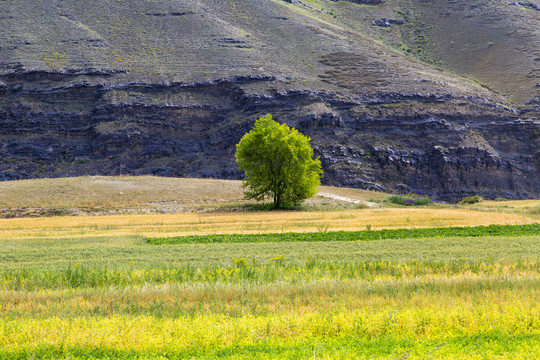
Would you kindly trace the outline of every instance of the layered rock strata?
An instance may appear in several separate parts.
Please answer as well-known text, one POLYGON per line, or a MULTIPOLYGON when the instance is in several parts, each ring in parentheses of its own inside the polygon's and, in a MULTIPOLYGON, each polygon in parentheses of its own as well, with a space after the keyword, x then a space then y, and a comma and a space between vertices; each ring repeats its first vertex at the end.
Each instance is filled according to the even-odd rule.
POLYGON ((325 173, 323 183, 393 192, 426 194, 438 199, 452 201, 474 194, 485 197, 534 198, 540 194, 540 128, 537 105, 533 102, 520 110, 480 97, 445 94, 399 93, 379 92, 344 98, 331 92, 308 90, 272 90, 272 84, 285 83, 287 79, 271 76, 244 76, 197 83, 156 83, 134 82, 114 84, 102 80, 117 76, 112 72, 64 72, 23 71, 1 77, 0 136, 0 180, 97 174, 107 175, 142 174, 188 177, 242 178, 234 160, 235 145, 261 115, 271 112, 278 121, 285 122, 311 137, 316 156, 320 156, 325 173), (252 91, 256 85, 264 85, 259 92, 252 91))

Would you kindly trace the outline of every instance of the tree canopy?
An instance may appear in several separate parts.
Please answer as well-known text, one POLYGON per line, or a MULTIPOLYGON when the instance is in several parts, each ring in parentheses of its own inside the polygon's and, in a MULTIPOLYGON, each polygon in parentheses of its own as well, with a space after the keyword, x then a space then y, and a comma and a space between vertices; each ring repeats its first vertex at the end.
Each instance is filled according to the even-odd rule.
POLYGON ((254 127, 249 133, 245 134, 236 146, 236 160, 240 170, 245 172, 245 178, 243 184, 246 198, 260 201, 268 197, 272 199, 274 208, 282 208, 296 205, 316 194, 320 183, 320 179, 323 173, 319 158, 313 159, 313 150, 310 145, 310 139, 289 126, 275 122, 269 114, 258 119, 255 123, 254 127))

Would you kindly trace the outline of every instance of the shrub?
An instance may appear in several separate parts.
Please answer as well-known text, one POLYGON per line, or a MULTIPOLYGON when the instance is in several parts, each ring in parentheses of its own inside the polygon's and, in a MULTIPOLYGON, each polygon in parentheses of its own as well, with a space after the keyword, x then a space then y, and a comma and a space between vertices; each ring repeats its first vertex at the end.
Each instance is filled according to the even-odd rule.
POLYGON ((417 195, 410 195, 406 196, 398 195, 393 195, 384 199, 383 201, 400 205, 409 206, 418 206, 431 204, 432 202, 427 196, 423 197, 421 197, 417 195))
POLYGON ((507 198, 499 197, 498 197, 493 200, 499 202, 508 201, 508 200, 507 198))
POLYGON ((393 203, 395 204, 399 204, 401 205, 405 199, 405 197, 404 196, 396 195, 392 195, 382 200, 385 202, 393 203))
POLYGON ((470 196, 465 198, 457 204, 462 205, 473 204, 478 203, 483 201, 483 198, 479 196, 470 196))
POLYGON ((404 199, 402 202, 402 204, 407 206, 411 206, 415 205, 414 200, 410 199, 404 199))
POLYGON ((427 205, 432 203, 433 202, 429 199, 430 198, 426 196, 424 197, 416 197, 413 199, 414 203, 414 205, 418 206, 423 205, 427 205))

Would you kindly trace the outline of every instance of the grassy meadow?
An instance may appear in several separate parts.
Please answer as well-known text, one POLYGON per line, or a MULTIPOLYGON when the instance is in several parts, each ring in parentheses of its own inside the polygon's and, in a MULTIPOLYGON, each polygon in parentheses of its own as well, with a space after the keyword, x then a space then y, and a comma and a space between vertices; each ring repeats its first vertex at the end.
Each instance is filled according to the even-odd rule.
MULTIPOLYGON (((443 237, 429 231, 420 236, 419 228, 504 224, 527 225, 536 221, 525 214, 438 206, 352 209, 334 206, 331 212, 318 210, 277 212, 229 211, 164 214, 137 214, 11 218, 0 220, 0 359, 450 359, 535 359, 540 357, 540 235, 522 234, 483 236, 454 236, 449 229, 443 237), (204 236, 211 234, 279 234, 283 236, 291 232, 312 233, 317 241, 190 243, 151 245, 147 237, 204 236), (331 241, 333 230, 372 232, 394 228, 400 234, 417 234, 361 241, 331 241)), ((130 207, 118 200, 114 208, 130 207)), ((349 196, 346 189, 335 195, 349 196)), ((371 193, 361 200, 376 199, 371 193)))

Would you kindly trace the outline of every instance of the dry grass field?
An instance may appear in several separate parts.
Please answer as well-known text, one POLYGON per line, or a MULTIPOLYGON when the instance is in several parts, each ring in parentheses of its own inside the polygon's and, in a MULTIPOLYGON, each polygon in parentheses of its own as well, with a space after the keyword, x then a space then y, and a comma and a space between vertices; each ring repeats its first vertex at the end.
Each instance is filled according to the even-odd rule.
MULTIPOLYGON (((255 204, 254 202, 244 200, 240 181, 228 180, 171 178, 149 176, 121 177, 87 176, 83 177, 52 179, 27 180, 0 182, 0 215, 10 213, 27 216, 65 214, 73 215, 82 214, 149 213, 205 212, 220 210, 242 210, 241 205, 255 204)), ((384 199, 388 194, 363 190, 321 186, 320 191, 326 193, 349 197, 356 200, 364 201, 384 199)), ((354 205, 319 196, 307 201, 308 207, 318 207, 332 209, 354 205)))
POLYGON ((193 213, 138 215, 67 216, 31 218, 0 219, 0 238, 20 239, 29 238, 55 238, 140 235, 153 237, 206 234, 260 233, 279 232, 307 232, 348 231, 372 229, 459 226, 469 226, 499 224, 523 224, 534 223, 533 219, 514 214, 483 212, 461 209, 431 209, 387 208, 389 209, 370 209, 339 211, 291 211, 223 213, 193 213))
POLYGON ((473 208, 477 207, 478 208, 519 208, 523 209, 524 208, 532 208, 536 207, 540 205, 540 200, 511 200, 507 201, 484 201, 480 203, 474 205, 473 208))
POLYGON ((220 206, 218 204, 242 201, 242 190, 240 186, 240 181, 230 181, 199 179, 166 178, 149 176, 131 177, 114 177, 89 176, 83 177, 52 179, 26 180, 6 182, 0 182, 0 208, 10 208, 75 209, 100 211, 104 212, 127 209, 143 211, 181 212, 201 208, 209 204, 213 207, 220 206))
POLYGON ((483 211, 503 213, 508 213, 521 214, 529 217, 534 219, 538 221, 540 220, 540 200, 517 200, 511 201, 483 201, 479 203, 471 205, 465 206, 463 207, 465 208, 478 211, 483 211))

